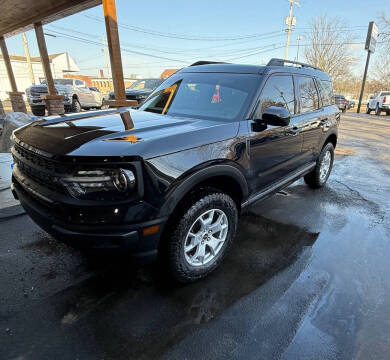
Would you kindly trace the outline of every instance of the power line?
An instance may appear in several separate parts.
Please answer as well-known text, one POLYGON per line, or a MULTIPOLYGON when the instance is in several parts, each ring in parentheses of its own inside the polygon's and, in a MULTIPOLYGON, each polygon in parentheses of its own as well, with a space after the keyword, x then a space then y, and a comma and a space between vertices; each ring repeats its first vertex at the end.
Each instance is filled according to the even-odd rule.
MULTIPOLYGON (((118 23, 118 27, 129 30, 143 33, 156 36, 179 39, 183 40, 206 41, 233 41, 260 37, 278 32, 278 31, 256 34, 241 35, 237 36, 223 37, 217 37, 197 36, 184 34, 172 33, 163 32, 145 28, 130 25, 123 23, 118 23)), ((80 15, 99 22, 104 22, 104 20, 100 17, 88 14, 80 14, 80 15)))

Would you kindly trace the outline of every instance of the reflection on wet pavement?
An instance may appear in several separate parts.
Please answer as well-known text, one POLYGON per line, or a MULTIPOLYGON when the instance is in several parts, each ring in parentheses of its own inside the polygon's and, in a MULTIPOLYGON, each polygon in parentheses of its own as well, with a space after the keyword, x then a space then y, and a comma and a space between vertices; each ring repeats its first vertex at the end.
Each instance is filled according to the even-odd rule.
MULTIPOLYGON (((42 299, 27 310, 35 315, 26 317, 26 328, 14 331, 14 340, 27 337, 30 339, 12 355, 22 354, 44 334, 38 330, 46 327, 45 336, 53 337, 55 333, 59 343, 69 328, 78 333, 79 339, 74 347, 75 354, 87 345, 99 348, 98 354, 109 354, 113 358, 153 358, 163 353, 197 327, 212 320, 233 303, 260 286, 278 271, 291 264, 304 248, 313 244, 318 234, 307 232, 295 226, 279 224, 253 214, 249 214, 241 218, 237 240, 220 269, 203 281, 180 287, 166 282, 156 266, 137 268, 128 263, 128 259, 113 255, 109 259, 104 255, 96 257, 96 253, 87 257, 87 265, 98 274, 47 299, 42 299), (48 308, 53 310, 48 318, 46 312, 48 308)), ((55 254, 57 247, 65 246, 47 238, 25 246, 24 249, 38 248, 42 255, 51 256, 55 254)), ((17 323, 27 316, 23 309, 9 327, 17 329, 17 323)), ((15 349, 15 345, 12 341, 6 345, 6 349, 15 349)), ((33 356, 46 354, 37 349, 33 356)), ((46 279, 49 274, 41 274, 46 279)))

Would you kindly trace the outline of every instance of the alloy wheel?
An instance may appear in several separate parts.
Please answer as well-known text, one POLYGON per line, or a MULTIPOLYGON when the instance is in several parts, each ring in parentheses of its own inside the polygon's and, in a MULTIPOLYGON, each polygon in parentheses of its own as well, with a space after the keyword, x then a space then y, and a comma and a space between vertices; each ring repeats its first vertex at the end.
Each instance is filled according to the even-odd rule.
POLYGON ((184 245, 184 253, 187 263, 192 266, 201 266, 213 261, 221 250, 227 237, 229 226, 227 217, 224 211, 217 209, 212 209, 204 212, 193 222, 187 234, 184 245))

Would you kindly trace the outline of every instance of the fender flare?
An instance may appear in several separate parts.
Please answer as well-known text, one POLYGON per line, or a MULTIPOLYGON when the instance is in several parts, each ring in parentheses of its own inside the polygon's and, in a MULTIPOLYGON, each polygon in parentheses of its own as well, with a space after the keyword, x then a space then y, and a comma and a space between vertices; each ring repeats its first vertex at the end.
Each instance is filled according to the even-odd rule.
POLYGON ((169 216, 174 210, 180 201, 196 185, 208 179, 218 176, 228 176, 235 180, 240 186, 243 197, 243 202, 248 196, 248 185, 245 177, 241 171, 235 166, 223 164, 219 164, 213 165, 201 169, 190 175, 183 180, 168 193, 166 200, 160 210, 159 216, 169 216))

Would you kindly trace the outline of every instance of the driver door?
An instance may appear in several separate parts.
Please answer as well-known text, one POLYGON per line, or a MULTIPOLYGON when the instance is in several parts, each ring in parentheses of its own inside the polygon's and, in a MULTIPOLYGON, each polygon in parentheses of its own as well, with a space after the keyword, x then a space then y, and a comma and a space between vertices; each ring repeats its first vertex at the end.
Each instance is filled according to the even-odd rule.
POLYGON ((262 114, 267 107, 272 106, 276 106, 285 107, 290 113, 291 117, 289 125, 283 126, 259 125, 259 121, 249 120, 249 144, 251 177, 252 181, 251 188, 256 192, 280 179, 299 167, 302 154, 303 140, 302 129, 304 124, 296 115, 297 101, 296 103, 293 78, 291 75, 281 75, 277 74, 269 77, 261 93, 258 105, 253 119, 261 119, 262 114))

